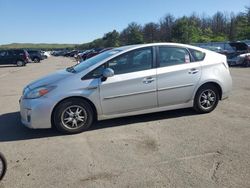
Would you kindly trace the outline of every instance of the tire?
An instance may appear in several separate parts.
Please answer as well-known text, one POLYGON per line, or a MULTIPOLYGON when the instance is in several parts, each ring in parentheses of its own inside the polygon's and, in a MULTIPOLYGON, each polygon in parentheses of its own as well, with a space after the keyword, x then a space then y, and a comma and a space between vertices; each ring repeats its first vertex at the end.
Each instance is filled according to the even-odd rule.
POLYGON ((213 111, 216 107, 218 105, 219 99, 219 92, 216 86, 212 85, 213 84, 209 84, 201 87, 197 92, 195 96, 194 103, 194 109, 199 113, 209 113, 213 111))
POLYGON ((244 68, 245 67, 249 67, 250 65, 250 61, 249 60, 245 60, 243 63, 244 68))
POLYGON ((17 60, 16 64, 18 67, 25 66, 25 63, 23 61, 19 60, 17 60))
POLYGON ((68 134, 73 134, 80 133, 89 129, 91 126, 93 122, 94 118, 94 112, 91 106, 87 101, 80 99, 69 99, 60 103, 55 109, 53 115, 53 124, 58 131, 68 134))
POLYGON ((0 182, 2 180, 6 172, 7 168, 7 162, 4 156, 2 156, 4 155, 0 153, 0 182))
POLYGON ((33 59, 34 63, 39 63, 40 61, 40 59, 36 57, 33 59))

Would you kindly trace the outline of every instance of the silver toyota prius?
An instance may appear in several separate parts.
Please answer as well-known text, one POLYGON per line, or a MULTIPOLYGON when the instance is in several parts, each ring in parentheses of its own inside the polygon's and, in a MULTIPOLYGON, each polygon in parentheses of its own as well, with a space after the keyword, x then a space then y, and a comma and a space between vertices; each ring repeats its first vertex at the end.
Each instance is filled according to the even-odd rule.
POLYGON ((81 63, 63 70, 59 71, 33 82, 24 88, 20 103, 21 122, 29 128, 38 129, 55 127, 60 131, 67 133, 78 133, 86 130, 93 124, 94 120, 101 120, 134 115, 177 109, 193 107, 199 113, 209 113, 215 109, 219 101, 227 98, 232 88, 232 81, 229 70, 226 57, 225 56, 211 51, 188 45, 169 43, 155 43, 120 47, 104 52, 81 63))

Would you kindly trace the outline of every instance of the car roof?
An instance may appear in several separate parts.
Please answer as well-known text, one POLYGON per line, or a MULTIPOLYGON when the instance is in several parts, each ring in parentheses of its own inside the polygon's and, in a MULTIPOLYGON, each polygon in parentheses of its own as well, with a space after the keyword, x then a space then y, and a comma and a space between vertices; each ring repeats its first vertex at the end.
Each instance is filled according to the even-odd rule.
POLYGON ((159 46, 171 46, 175 47, 190 48, 201 51, 208 51, 205 49, 203 49, 199 47, 185 44, 175 43, 151 43, 149 44, 141 44, 131 45, 115 48, 112 50, 127 51, 133 49, 146 47, 159 46))

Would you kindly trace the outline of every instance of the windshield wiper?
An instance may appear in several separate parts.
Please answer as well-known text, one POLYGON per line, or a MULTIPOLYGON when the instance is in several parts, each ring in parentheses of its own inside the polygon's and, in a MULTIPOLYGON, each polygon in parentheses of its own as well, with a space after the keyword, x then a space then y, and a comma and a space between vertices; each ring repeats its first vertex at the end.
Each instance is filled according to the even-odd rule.
POLYGON ((76 73, 75 69, 73 68, 75 67, 70 67, 66 68, 66 71, 73 73, 76 73))

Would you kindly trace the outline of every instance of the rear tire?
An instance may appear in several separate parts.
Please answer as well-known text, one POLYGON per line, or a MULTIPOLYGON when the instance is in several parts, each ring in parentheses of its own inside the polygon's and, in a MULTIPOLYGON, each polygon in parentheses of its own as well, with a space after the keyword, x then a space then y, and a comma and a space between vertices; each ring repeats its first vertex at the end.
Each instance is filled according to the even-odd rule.
POLYGON ((60 103, 56 108, 53 114, 53 123, 56 128, 61 132, 68 134, 73 134, 80 133, 89 129, 93 122, 94 118, 94 112, 92 108, 88 102, 84 100, 80 99, 69 99, 60 103))
POLYGON ((34 63, 39 63, 40 61, 40 59, 36 57, 36 58, 33 59, 34 63))
POLYGON ((194 106, 193 108, 199 113, 209 113, 213 111, 216 107, 219 101, 219 92, 216 86, 212 85, 213 84, 209 84, 201 87, 197 92, 195 96, 194 102, 194 106))
POLYGON ((25 63, 23 61, 19 60, 16 62, 16 64, 18 67, 25 66, 25 63))
POLYGON ((244 68, 245 67, 249 67, 250 65, 250 60, 245 60, 243 63, 244 68))

